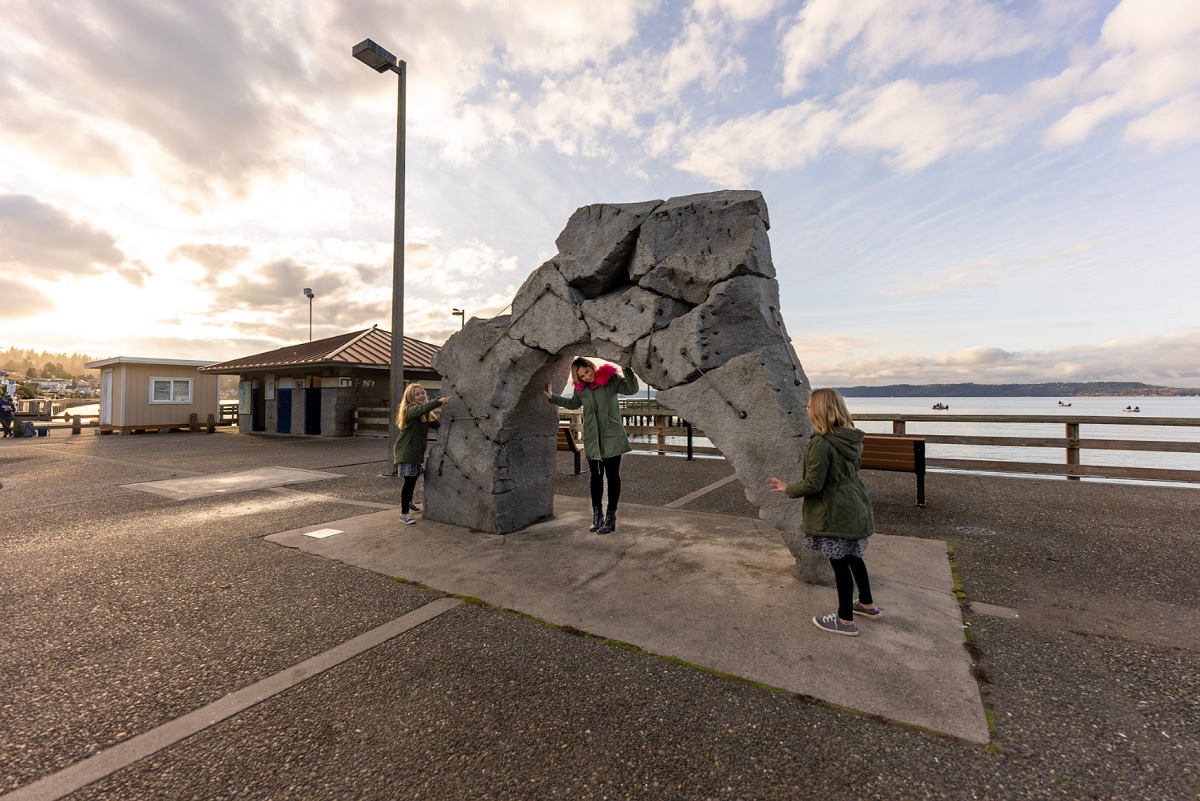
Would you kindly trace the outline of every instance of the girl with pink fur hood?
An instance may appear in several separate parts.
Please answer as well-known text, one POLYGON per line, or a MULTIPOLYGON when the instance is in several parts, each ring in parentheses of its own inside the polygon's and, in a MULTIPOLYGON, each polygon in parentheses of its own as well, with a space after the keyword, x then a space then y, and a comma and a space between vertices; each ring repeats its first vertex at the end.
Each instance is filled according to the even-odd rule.
POLYGON ((597 368, 587 359, 579 357, 572 362, 571 375, 574 385, 574 395, 569 398, 554 394, 552 386, 548 384, 545 394, 551 404, 568 409, 583 409, 583 429, 584 451, 591 473, 590 487, 593 511, 593 526, 588 530, 606 535, 616 530, 616 512, 621 489, 620 468, 621 455, 631 450, 620 413, 618 395, 635 395, 639 389, 639 383, 631 368, 625 367, 620 370, 612 365, 604 364, 597 368), (602 516, 602 503, 606 477, 608 485, 608 505, 602 516))

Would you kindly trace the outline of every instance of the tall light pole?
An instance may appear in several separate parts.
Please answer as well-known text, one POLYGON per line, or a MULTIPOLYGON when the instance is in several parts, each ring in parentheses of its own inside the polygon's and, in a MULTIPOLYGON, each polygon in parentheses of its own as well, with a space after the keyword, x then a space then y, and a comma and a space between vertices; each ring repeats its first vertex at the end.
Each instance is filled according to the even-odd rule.
POLYGON ((380 73, 391 71, 398 75, 398 102, 396 143, 393 266, 392 335, 391 351, 389 435, 387 457, 387 475, 394 475, 396 470, 392 454, 392 444, 397 438, 396 414, 404 391, 403 364, 403 338, 404 248, 406 91, 406 64, 368 38, 353 47, 352 55, 380 73))
POLYGON ((315 296, 312 289, 307 287, 302 290, 304 294, 309 300, 309 340, 312 341, 312 301, 315 296))
POLYGON ((456 308, 452 310, 452 316, 460 316, 460 330, 465 326, 465 310, 456 308))

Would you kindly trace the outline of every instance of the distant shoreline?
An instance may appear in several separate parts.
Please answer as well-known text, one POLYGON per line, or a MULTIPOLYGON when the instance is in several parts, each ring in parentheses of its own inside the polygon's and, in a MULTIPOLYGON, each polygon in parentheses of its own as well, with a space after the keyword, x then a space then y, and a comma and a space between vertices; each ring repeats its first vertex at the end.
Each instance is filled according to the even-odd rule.
POLYGON ((1175 397, 1200 396, 1200 388, 1182 388, 1150 385, 1138 382, 1054 382, 1027 384, 981 384, 971 383, 915 385, 903 384, 880 386, 837 387, 838 392, 846 397, 1096 397, 1175 397))

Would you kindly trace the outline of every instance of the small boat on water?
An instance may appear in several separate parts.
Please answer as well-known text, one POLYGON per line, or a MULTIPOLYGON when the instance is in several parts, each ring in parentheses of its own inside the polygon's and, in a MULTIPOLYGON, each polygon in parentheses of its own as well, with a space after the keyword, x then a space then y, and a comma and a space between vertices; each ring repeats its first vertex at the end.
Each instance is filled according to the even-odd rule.
POLYGON ((1140 407, 1134 406, 1127 406, 1122 410, 1125 412, 1140 412, 1140 407))
POLYGON ((932 410, 948 410, 950 407, 946 404, 940 402, 932 406, 932 410))
POLYGON ((1069 407, 1073 404, 1069 403, 1064 403, 1063 401, 1059 401, 1058 404, 1059 407, 1069 407))

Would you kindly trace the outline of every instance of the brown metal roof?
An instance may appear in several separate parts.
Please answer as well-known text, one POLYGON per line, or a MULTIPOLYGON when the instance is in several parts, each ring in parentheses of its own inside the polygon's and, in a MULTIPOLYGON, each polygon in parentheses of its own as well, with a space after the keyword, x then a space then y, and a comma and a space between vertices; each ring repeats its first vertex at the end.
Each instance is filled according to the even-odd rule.
MULTIPOLYGON (((390 332, 373 326, 368 329, 310 342, 300 343, 274 350, 200 368, 200 372, 209 373, 233 374, 255 370, 300 367, 348 366, 386 369, 390 367, 392 336, 390 332)), ((404 369, 433 370, 432 361, 440 347, 404 336, 404 369)))

